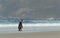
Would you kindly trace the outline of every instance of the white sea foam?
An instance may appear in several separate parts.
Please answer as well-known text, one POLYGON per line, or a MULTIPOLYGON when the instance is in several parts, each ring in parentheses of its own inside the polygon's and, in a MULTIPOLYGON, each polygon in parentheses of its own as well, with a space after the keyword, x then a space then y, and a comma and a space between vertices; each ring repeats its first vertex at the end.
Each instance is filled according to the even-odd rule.
MULTIPOLYGON (((23 25, 24 27, 29 26, 60 26, 60 23, 23 23, 23 25)), ((14 24, 10 23, 11 24, 0 24, 0 27, 17 27, 18 25, 18 23, 14 24)))
MULTIPOLYGON (((23 23, 23 27, 24 27, 22 32, 43 32, 56 31, 60 31, 60 23, 23 23)), ((9 24, 0 24, 0 33, 17 33, 18 31, 18 27, 17 29, 18 23, 13 24, 11 23, 9 24)))

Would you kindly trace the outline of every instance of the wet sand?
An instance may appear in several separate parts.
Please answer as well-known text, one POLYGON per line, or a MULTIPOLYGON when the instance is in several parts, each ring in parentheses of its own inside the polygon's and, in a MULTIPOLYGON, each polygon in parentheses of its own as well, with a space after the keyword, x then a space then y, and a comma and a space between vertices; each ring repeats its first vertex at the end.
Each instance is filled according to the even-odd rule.
POLYGON ((6 34, 0 34, 0 38, 60 38, 60 31, 58 32, 38 32, 26 33, 18 33, 6 34))

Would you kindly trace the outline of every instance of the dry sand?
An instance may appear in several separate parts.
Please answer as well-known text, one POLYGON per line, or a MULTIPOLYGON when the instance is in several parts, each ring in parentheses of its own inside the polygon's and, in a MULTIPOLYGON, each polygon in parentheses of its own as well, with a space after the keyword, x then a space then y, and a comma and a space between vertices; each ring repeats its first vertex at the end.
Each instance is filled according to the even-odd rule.
POLYGON ((33 32, 31 33, 20 33, 8 34, 0 34, 0 38, 60 38, 60 32, 33 32))

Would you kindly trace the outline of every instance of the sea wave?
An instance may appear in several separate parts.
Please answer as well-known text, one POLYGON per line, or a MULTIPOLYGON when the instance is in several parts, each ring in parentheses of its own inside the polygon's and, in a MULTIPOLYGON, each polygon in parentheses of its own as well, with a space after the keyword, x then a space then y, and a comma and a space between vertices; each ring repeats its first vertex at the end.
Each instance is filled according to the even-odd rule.
MULTIPOLYGON (((37 24, 33 23, 23 23, 24 28, 25 27, 29 27, 38 26, 60 26, 60 23, 35 23, 37 24)), ((18 23, 12 24, 14 23, 9 23, 11 24, 0 24, 0 27, 18 27, 18 23)))

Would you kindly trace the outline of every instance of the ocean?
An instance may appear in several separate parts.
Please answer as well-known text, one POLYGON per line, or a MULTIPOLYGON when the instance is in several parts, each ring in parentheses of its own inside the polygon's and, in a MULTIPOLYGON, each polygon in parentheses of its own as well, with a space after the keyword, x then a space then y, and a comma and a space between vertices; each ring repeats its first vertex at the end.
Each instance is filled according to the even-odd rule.
POLYGON ((19 21, 15 20, 11 20, 13 19, 9 20, 3 19, 5 20, 0 20, 0 34, 3 33, 1 34, 8 33, 16 33, 20 32, 18 33, 31 32, 45 32, 56 31, 60 31, 60 20, 23 20, 23 24, 22 22, 23 26, 23 27, 22 31, 18 31, 18 27, 19 21))

